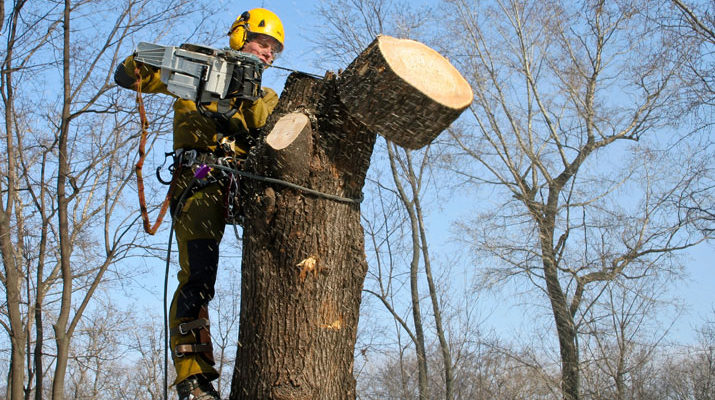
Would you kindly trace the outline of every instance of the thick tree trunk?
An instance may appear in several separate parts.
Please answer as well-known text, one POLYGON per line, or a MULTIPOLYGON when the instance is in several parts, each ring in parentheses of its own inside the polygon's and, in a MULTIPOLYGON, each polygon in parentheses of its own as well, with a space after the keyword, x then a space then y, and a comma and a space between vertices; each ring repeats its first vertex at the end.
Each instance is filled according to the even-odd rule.
POLYGON ((352 400, 356 398, 353 359, 362 287, 367 270, 359 203, 377 132, 406 147, 417 148, 428 144, 471 103, 472 92, 467 83, 451 65, 434 51, 416 42, 380 36, 340 77, 327 76, 323 81, 295 73, 289 77, 279 103, 264 130, 269 136, 250 153, 245 171, 273 180, 247 179, 242 180, 242 206, 245 214, 239 343, 230 399, 352 400), (439 85, 427 85, 428 79, 437 79, 439 85), (415 60, 429 60, 414 68, 415 60), (275 178, 291 184, 278 183, 275 178))
MULTIPOLYGON (((239 347, 233 379, 231 399, 355 399, 355 384, 352 368, 362 286, 367 269, 365 257, 359 205, 332 200, 283 186, 248 179, 245 183, 244 207, 246 218, 244 237, 239 347)), ((312 126, 297 125, 298 134, 290 145, 279 150, 272 148, 270 138, 252 154, 247 169, 256 174, 284 180, 329 194, 359 199, 376 136, 350 118, 336 99, 336 79, 319 80, 294 74, 289 78, 279 105, 267 127, 268 132, 279 117, 297 110, 307 116, 312 126)))

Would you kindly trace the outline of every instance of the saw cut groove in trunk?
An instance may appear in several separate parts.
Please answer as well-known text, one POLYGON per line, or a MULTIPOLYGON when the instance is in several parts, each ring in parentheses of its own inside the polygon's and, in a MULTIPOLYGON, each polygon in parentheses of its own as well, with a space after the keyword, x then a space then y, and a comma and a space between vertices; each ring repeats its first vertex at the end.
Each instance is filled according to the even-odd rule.
POLYGON ((424 44, 408 39, 399 39, 388 36, 378 36, 373 43, 340 75, 339 92, 340 99, 352 116, 366 125, 369 129, 406 148, 417 149, 429 144, 461 114, 472 103, 473 93, 469 84, 456 69, 441 55, 424 44))

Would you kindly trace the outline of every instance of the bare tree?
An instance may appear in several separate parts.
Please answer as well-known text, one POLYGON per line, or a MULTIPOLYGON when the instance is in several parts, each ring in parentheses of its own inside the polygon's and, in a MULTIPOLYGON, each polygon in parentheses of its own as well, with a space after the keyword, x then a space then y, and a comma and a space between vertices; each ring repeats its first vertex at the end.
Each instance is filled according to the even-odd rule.
MULTIPOLYGON (((388 144, 388 155, 394 183, 399 197, 407 213, 410 226, 412 249, 412 258, 410 262, 410 284, 412 299, 413 320, 415 324, 415 335, 418 358, 426 359, 425 342, 421 318, 418 278, 418 271, 421 258, 427 284, 436 333, 443 362, 442 369, 444 371, 445 399, 454 399, 453 386, 452 357, 450 347, 443 324, 443 318, 437 289, 432 272, 432 261, 429 251, 429 245, 426 232, 425 219, 421 198, 432 156, 429 149, 422 154, 422 159, 419 165, 414 165, 410 151, 404 151, 392 144, 388 144), (404 176, 405 183, 401 182, 404 176)), ((420 379, 421 397, 427 393, 426 383, 427 377, 426 361, 420 365, 420 379)))
MULTIPOLYGON (((477 341, 462 344, 462 351, 459 356, 460 361, 455 368, 455 379, 453 383, 455 399, 483 399, 506 400, 520 399, 539 400, 551 400, 557 397, 548 381, 544 379, 542 367, 537 365, 530 350, 520 350, 508 347, 496 341, 477 341)), ((370 384, 365 386, 359 397, 372 400, 385 399, 407 399, 417 397, 417 360, 413 354, 400 355, 388 352, 385 362, 370 372, 366 378, 370 380, 370 384), (401 376, 405 372, 409 373, 407 385, 402 385, 401 376)), ((442 361, 440 351, 435 347, 428 357, 432 371, 438 371, 442 361)), ((444 396, 444 392, 438 388, 432 388, 431 395, 435 398, 444 396)), ((433 374, 430 379, 439 378, 433 374)))
MULTIPOLYGON (((679 72, 678 77, 688 89, 688 99, 687 108, 690 112, 694 132, 707 134, 712 131, 713 125, 712 110, 715 105, 715 66, 711 61, 715 51, 715 6, 710 2, 672 0, 664 3, 662 12, 654 22, 677 37, 678 42, 688 45, 678 46, 686 66, 679 72)), ((697 214, 701 222, 698 227, 711 237, 715 227, 715 202, 713 198, 714 186, 711 174, 710 184, 693 190, 682 201, 681 207, 689 213, 697 214)))
POLYGON ((663 398, 670 400, 710 400, 715 398, 715 331, 712 318, 698 330, 699 343, 686 349, 682 354, 675 352, 662 365, 659 383, 657 387, 658 391, 663 394, 663 398))
POLYGON ((89 311, 76 330, 73 339, 73 345, 70 350, 67 373, 68 381, 65 391, 67 397, 77 399, 96 399, 103 398, 105 393, 113 392, 113 387, 116 383, 112 378, 117 372, 123 368, 123 361, 129 359, 129 350, 121 344, 121 340, 127 336, 127 331, 131 332, 136 321, 135 317, 127 312, 123 312, 110 303, 97 301, 98 305, 95 309, 89 311))
POLYGON ((7 300, 2 324, 11 342, 11 352, 8 399, 48 398, 44 385, 48 373, 52 374, 52 398, 62 399, 66 394, 65 377, 72 349, 71 340, 100 284, 107 280, 107 271, 143 242, 137 237, 136 218, 125 206, 124 190, 131 181, 130 174, 135 136, 124 131, 129 115, 119 113, 116 99, 112 97, 112 72, 128 35, 153 24, 183 15, 185 9, 183 1, 171 1, 161 4, 152 1, 152 15, 145 13, 146 1, 107 2, 95 1, 38 3, 15 1, 4 22, 8 33, 3 54, 1 91, 5 131, 3 141, 0 224, 0 241, 4 270, 1 277, 7 300))
MULTIPOLYGON (((134 357, 138 358, 138 362, 131 362, 132 357, 128 357, 129 363, 125 362, 119 375, 124 383, 114 386, 114 391, 106 398, 145 398, 153 400, 164 399, 164 383, 163 379, 164 367, 164 355, 163 326, 157 322, 162 319, 158 315, 147 312, 145 321, 137 326, 135 321, 130 327, 130 335, 124 336, 131 339, 129 349, 135 353, 134 357)), ((173 372, 170 365, 168 377, 169 381, 173 380, 173 372)))
MULTIPOLYGON (((216 389, 224 397, 228 397, 231 385, 229 373, 224 375, 223 371, 231 371, 235 362, 236 347, 237 343, 235 339, 238 335, 238 324, 240 312, 240 296, 235 295, 240 292, 241 284, 239 271, 241 267, 236 263, 236 270, 225 271, 226 275, 217 282, 217 295, 215 300, 211 303, 212 311, 216 317, 211 329, 212 340, 216 353, 215 357, 218 371, 220 375, 216 389)), ((227 260, 226 254, 222 254, 222 260, 227 260)))
POLYGON ((501 198, 472 225, 463 227, 471 234, 475 249, 495 262, 490 279, 500 280, 522 275, 546 296, 558 335, 561 363, 563 399, 581 399, 579 336, 583 315, 597 300, 605 284, 616 279, 631 280, 677 267, 672 254, 702 242, 707 237, 694 229, 699 218, 681 211, 676 204, 693 189, 702 188, 711 164, 710 149, 663 138, 662 133, 673 138, 672 113, 678 111, 685 90, 674 77, 684 67, 672 37, 647 23, 648 2, 567 2, 501 1, 491 4, 455 0, 447 2, 454 30, 449 39, 460 43, 452 56, 469 75, 476 94, 471 121, 452 131, 456 143, 455 154, 464 166, 474 162, 480 169, 459 168, 454 171, 469 181, 493 185, 501 198))
MULTIPOLYGON (((715 6, 709 2, 698 2, 678 0, 672 0, 667 3, 670 7, 665 7, 663 18, 658 21, 665 29, 674 31, 680 38, 680 40, 690 42, 691 46, 685 46, 682 50, 688 52, 683 56, 687 59, 686 68, 680 76, 691 86, 691 92, 693 96, 692 107, 705 107, 705 111, 710 107, 715 106, 715 67, 709 61, 715 51, 715 6)), ((705 117, 704 122, 707 126, 711 126, 712 122, 705 117)))
MULTIPOLYGON (((73 338, 67 372, 66 397, 76 399, 145 399, 156 400, 165 399, 163 382, 164 362, 164 349, 161 314, 155 312, 155 307, 137 311, 135 304, 119 306, 116 301, 116 289, 98 295, 77 329, 73 338)), ((49 397, 49 392, 44 394, 45 398, 49 397)))
POLYGON ((679 314, 679 307, 676 301, 661 298, 653 294, 666 292, 668 284, 673 280, 673 276, 652 276, 634 280, 613 280, 604 287, 604 293, 594 305, 585 313, 582 329, 584 385, 584 396, 593 399, 652 399, 655 394, 647 388, 652 388, 655 377, 653 370, 657 361, 658 351, 679 314))

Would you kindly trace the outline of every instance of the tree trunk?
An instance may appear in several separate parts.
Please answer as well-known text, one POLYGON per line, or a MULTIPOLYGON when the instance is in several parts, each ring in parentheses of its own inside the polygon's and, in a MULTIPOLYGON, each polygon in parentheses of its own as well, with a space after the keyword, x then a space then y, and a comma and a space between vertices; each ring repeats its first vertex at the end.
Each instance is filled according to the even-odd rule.
POLYGON ((67 183, 70 173, 70 169, 68 153, 68 138, 69 134, 71 94, 70 75, 70 0, 64 0, 63 29, 63 104, 58 144, 58 163, 57 196, 59 239, 62 288, 60 311, 54 326, 55 340, 57 347, 57 355, 52 386, 52 400, 63 400, 65 377, 68 361, 70 337, 66 330, 72 303, 72 272, 70 260, 71 252, 71 243, 69 229, 69 204, 71 200, 66 191, 67 183))
MULTIPOLYGON (((402 202, 409 217, 412 247, 412 256, 410 262, 410 289, 414 330, 414 341, 418 373, 418 400, 425 400, 429 398, 428 381, 428 370, 424 330, 424 324, 422 320, 418 279, 421 250, 420 232, 420 221, 416 211, 416 205, 419 194, 414 185, 411 185, 413 197, 408 196, 400 180, 396 165, 398 160, 392 145, 388 145, 388 155, 393 178, 399 197, 402 202)), ((408 174, 408 180, 414 184, 409 154, 406 154, 408 174)), ((429 260, 424 259, 426 266, 429 260)))
POLYGON ((545 266, 545 272, 547 287, 555 320, 559 342, 561 358, 562 376, 562 391, 564 400, 580 400, 580 361, 577 334, 573 318, 568 311, 563 292, 560 292, 560 285, 557 280, 556 275, 556 266, 545 266))
POLYGON ((557 267, 553 251, 553 218, 547 218, 549 226, 540 228, 541 237, 542 257, 546 286, 558 335, 561 359, 562 379, 561 385, 563 400, 580 400, 580 376, 578 339, 575 324, 567 303, 566 296, 559 281, 557 267))
POLYGON ((353 352, 356 338, 362 287, 367 270, 359 203, 377 132, 406 147, 417 148, 428 144, 471 103, 472 89, 453 67, 433 50, 416 42, 380 36, 337 79, 331 75, 322 81, 296 73, 289 77, 279 103, 264 130, 269 135, 249 155, 244 171, 274 180, 244 179, 241 199, 245 217, 239 342, 230 399, 325 400, 356 399, 355 380, 353 376, 353 352), (276 178, 303 188, 278 183, 276 178), (429 86, 430 79, 440 83, 429 86), (430 60, 415 65, 416 60, 430 60))
MULTIPOLYGON (((18 16, 22 5, 16 5, 13 9, 13 17, 8 28, 6 53, 3 58, 0 88, 3 92, 2 96, 4 108, 5 128, 6 175, 0 183, 0 253, 5 274, 0 273, 5 289, 6 304, 9 327, 5 327, 10 338, 11 347, 10 364, 8 370, 7 392, 6 397, 11 400, 21 400, 23 396, 25 376, 24 372, 26 332, 23 327, 22 313, 20 308, 23 301, 21 294, 22 276, 20 260, 22 260, 17 244, 13 242, 13 232, 17 230, 12 221, 16 199, 17 175, 17 151, 13 138, 15 115, 15 102, 13 74, 14 67, 13 62, 14 46, 18 16)), ((5 19, 1 19, 1 27, 5 19)))
POLYGON ((10 367, 8 373, 8 399, 15 400, 23 399, 24 380, 25 344, 25 333, 22 327, 22 315, 20 311, 22 300, 20 293, 20 273, 14 249, 11 242, 11 234, 12 230, 9 224, 10 216, 4 213, 0 218, 0 230, 3 234, 0 243, 5 274, 6 297, 10 327, 9 333, 11 344, 11 352, 10 367))
MULTIPOLYGON (((362 285, 367 271, 359 206, 311 195, 288 187, 246 179, 243 205, 245 212, 242 283, 239 345, 230 399, 354 399, 356 394, 352 369, 362 285)), ((351 198, 360 198, 376 135, 351 119, 336 99, 336 79, 322 81, 294 74, 288 80, 280 103, 267 127, 268 132, 279 116, 298 110, 308 116, 313 126, 298 129, 298 134, 290 145, 277 151, 267 144, 259 146, 248 161, 247 170, 260 175, 281 179, 330 194, 351 198)))

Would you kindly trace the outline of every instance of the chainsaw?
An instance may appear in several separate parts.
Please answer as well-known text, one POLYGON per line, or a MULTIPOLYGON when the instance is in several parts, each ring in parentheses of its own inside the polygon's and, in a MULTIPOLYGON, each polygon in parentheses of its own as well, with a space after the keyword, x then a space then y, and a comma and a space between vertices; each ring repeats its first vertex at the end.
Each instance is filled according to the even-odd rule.
POLYGON ((167 90, 180 98, 195 101, 199 106, 217 101, 219 113, 231 112, 231 99, 254 101, 262 96, 261 82, 264 65, 260 59, 252 54, 231 49, 217 49, 205 46, 192 44, 183 44, 179 47, 140 42, 137 47, 134 58, 137 61, 160 69, 160 80, 167 85, 167 90))

